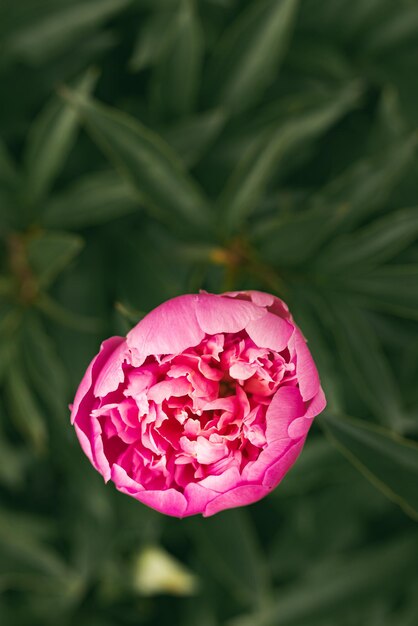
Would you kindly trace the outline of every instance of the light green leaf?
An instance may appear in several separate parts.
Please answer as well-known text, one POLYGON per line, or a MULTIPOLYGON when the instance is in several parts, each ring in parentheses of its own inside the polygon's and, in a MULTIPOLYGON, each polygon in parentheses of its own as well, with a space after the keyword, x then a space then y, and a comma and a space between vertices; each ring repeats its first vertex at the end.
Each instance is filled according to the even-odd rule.
POLYGON ((407 209, 397 210, 352 234, 341 236, 333 241, 318 258, 315 264, 316 271, 325 275, 362 274, 376 266, 389 260, 395 256, 418 238, 418 207, 407 209))
POLYGON ((364 305, 373 308, 389 312, 399 316, 418 320, 418 265, 406 265, 384 266, 358 276, 344 276, 340 283, 346 290, 360 296, 364 305))
POLYGON ((6 395, 11 416, 16 426, 26 438, 27 437, 35 449, 39 452, 43 452, 47 443, 48 435, 44 418, 40 411, 38 404, 29 386, 25 376, 20 366, 15 363, 9 370, 7 378, 5 382, 6 395))
POLYGON ((206 565, 212 572, 215 577, 221 577, 224 583, 229 586, 232 592, 241 603, 248 605, 262 606, 266 601, 268 593, 268 583, 267 574, 260 549, 258 545, 250 519, 245 511, 233 509, 203 520, 196 518, 191 521, 191 527, 196 539, 198 548, 206 565))
MULTIPOLYGON (((32 206, 42 202, 60 171, 74 143, 79 123, 79 119, 74 109, 60 99, 54 98, 43 110, 32 126, 29 135, 24 158, 27 179, 25 193, 28 203, 32 206)), ((86 95, 90 93, 96 83, 97 73, 89 70, 75 86, 80 93, 86 95)))
POLYGON ((395 429, 400 428, 403 414, 400 395, 396 380, 374 332, 373 328, 362 310, 354 306, 347 299, 341 300, 332 299, 328 302, 329 314, 334 324, 333 328, 337 345, 340 360, 364 400, 378 420, 395 429))
POLYGON ((323 623, 332 616, 334 625, 340 622, 342 608, 351 607, 356 603, 366 599, 370 602, 370 597, 380 597, 386 589, 401 588, 413 570, 417 545, 416 535, 410 534, 404 537, 370 549, 364 549, 359 553, 326 563, 322 570, 309 574, 309 567, 302 579, 278 593, 272 606, 261 612, 229 621, 230 626, 305 626, 319 619, 323 623))
POLYGON ((219 207, 224 227, 235 228, 256 208, 262 197, 272 175, 291 150, 314 139, 329 128, 340 117, 352 107, 358 98, 359 94, 358 84, 348 86, 319 108, 291 118, 276 128, 268 128, 258 141, 254 142, 238 164, 219 200, 219 207))
POLYGON ((29 263, 33 270, 41 286, 46 287, 50 285, 59 273, 69 265, 69 264, 80 251, 83 246, 83 240, 78 235, 62 232, 55 232, 51 231, 38 234, 30 238, 27 245, 27 254, 29 263))
POLYGON ((327 411, 319 419, 329 437, 346 457, 376 486, 387 496, 398 504, 410 515, 418 520, 418 492, 417 488, 418 480, 418 446, 416 442, 404 438, 390 431, 363 421, 331 414, 327 411))
POLYGON ((133 0, 84 0, 68 3, 56 2, 54 7, 45 13, 41 12, 39 18, 31 19, 27 24, 23 23, 17 32, 13 32, 11 38, 4 43, 6 54, 16 59, 23 60, 32 64, 39 64, 67 49, 76 41, 93 29, 99 26, 107 19, 128 6, 133 0))
POLYGON ((52 228, 81 228, 106 222, 131 213, 139 209, 140 203, 129 185, 115 171, 104 171, 89 175, 79 180, 73 185, 50 199, 46 206, 41 219, 44 226, 52 228))
POLYGON ((66 92, 66 96, 81 116, 90 132, 100 146, 137 192, 149 209, 171 224, 178 224, 179 219, 200 229, 206 229, 210 226, 211 218, 208 202, 193 180, 189 176, 178 158, 159 136, 129 116, 99 104, 74 92, 66 92))
POLYGON ((214 104, 220 104, 235 112, 240 111, 256 103, 277 73, 286 50, 291 34, 299 0, 253 0, 251 4, 225 33, 215 52, 209 70, 208 93, 212 94, 214 104))
POLYGON ((194 108, 201 71, 203 47, 203 35, 196 11, 195 0, 180 0, 179 8, 172 20, 174 31, 170 41, 159 60, 154 74, 152 87, 153 95, 153 108, 157 108, 163 114, 169 117, 181 117, 190 113, 194 108))

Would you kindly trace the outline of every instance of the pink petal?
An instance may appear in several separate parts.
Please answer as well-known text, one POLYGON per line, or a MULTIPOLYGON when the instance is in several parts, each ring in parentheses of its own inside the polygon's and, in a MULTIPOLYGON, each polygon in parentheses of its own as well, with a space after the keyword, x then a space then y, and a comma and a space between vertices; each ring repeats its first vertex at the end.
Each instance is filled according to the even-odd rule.
POLYGON ((304 416, 296 419, 289 425, 288 434, 293 440, 301 437, 306 437, 308 431, 312 423, 314 417, 316 416, 324 410, 326 405, 326 398, 321 387, 318 393, 309 403, 306 412, 304 416))
POLYGON ((319 374, 305 340, 300 330, 297 327, 291 341, 296 352, 296 372, 302 397, 306 401, 314 397, 318 392, 320 385, 319 374))
POLYGON ((305 406, 298 387, 280 387, 272 400, 266 414, 266 439, 270 444, 276 440, 288 437, 288 430, 290 425, 293 420, 305 414, 305 406))
POLYGON ((216 497, 208 503, 203 513, 204 518, 215 514, 222 510, 247 505, 257 501, 264 497, 269 491, 269 489, 263 485, 248 484, 246 485, 242 485, 230 490, 227 492, 216 497))
POLYGON ((195 295, 184 295, 172 299, 162 304, 152 311, 145 317, 128 333, 127 340, 128 345, 132 350, 135 361, 134 365, 141 365, 148 355, 155 355, 176 354, 196 345, 204 338, 204 332, 196 319, 196 307, 199 296, 195 295))
POLYGON ((109 357, 125 340, 121 337, 111 337, 101 344, 100 352, 95 356, 89 365, 79 386, 73 403, 71 415, 71 423, 73 424, 79 412, 80 407, 84 399, 87 395, 91 388, 94 380, 97 376, 103 364, 107 361, 109 357))
POLYGON ((129 359, 129 351, 125 341, 123 341, 118 345, 116 345, 114 350, 109 354, 107 359, 104 363, 103 360, 94 387, 94 395, 97 397, 104 397, 109 393, 116 390, 119 385, 124 379, 124 373, 122 368, 122 364, 129 359))
POLYGON ((294 327, 291 323, 272 313, 266 312, 261 318, 251 321, 246 327, 247 333, 257 346, 261 348, 268 348, 275 351, 280 352, 286 348, 294 331, 294 327))
POLYGON ((292 445, 288 449, 280 458, 267 469, 264 476, 263 483, 265 485, 270 489, 275 488, 293 465, 302 450, 305 440, 306 439, 299 439, 292 445))
POLYGON ((205 333, 213 335, 221 332, 228 333, 238 332, 246 327, 252 319, 257 319, 264 314, 264 310, 250 302, 211 294, 199 294, 196 309, 197 318, 200 326, 205 333))

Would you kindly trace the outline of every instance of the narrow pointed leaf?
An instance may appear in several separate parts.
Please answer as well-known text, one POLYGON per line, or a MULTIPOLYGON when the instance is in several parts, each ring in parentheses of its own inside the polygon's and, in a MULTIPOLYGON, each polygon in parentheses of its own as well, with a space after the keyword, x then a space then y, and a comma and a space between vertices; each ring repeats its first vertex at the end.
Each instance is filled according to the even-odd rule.
POLYGON ((137 192, 151 212, 173 225, 180 219, 197 228, 203 229, 209 227, 211 220, 208 204, 202 193, 186 171, 180 160, 158 135, 127 115, 96 103, 73 92, 66 92, 66 96, 81 116, 92 136, 137 192))
MULTIPOLYGON (((25 192, 29 205, 35 205, 43 200, 61 169, 75 141, 79 123, 79 119, 74 109, 60 99, 54 98, 46 107, 35 121, 31 129, 24 157, 27 179, 25 192)), ((96 81, 96 73, 89 71, 83 77, 76 86, 80 93, 87 94, 92 90, 96 81)))
POLYGON ((265 567, 250 519, 244 510, 231 510, 202 521, 196 518, 190 523, 204 561, 214 574, 221 577, 224 584, 228 585, 233 593, 241 603, 248 604, 254 603, 259 606, 263 605, 266 597, 268 586, 265 567))
POLYGON ((334 415, 327 412, 320 417, 320 422, 331 439, 349 460, 387 496, 398 504, 409 514, 418 520, 418 491, 416 487, 418 483, 418 446, 416 442, 399 436, 390 431, 359 420, 334 415))
POLYGON ((47 442, 48 436, 46 425, 36 400, 24 374, 20 366, 16 364, 11 367, 5 384, 9 410, 16 427, 30 442, 38 452, 44 451, 47 442))
POLYGON ((270 179, 290 151, 303 144, 314 139, 323 133, 354 105, 359 95, 358 85, 352 85, 339 93, 326 104, 300 116, 296 116, 274 128, 269 128, 262 136, 259 141, 254 143, 238 164, 229 181, 219 201, 219 208, 222 219, 230 229, 235 228, 246 217, 255 210, 263 195, 270 179))
POLYGON ((402 420, 402 413, 400 394, 395 377, 383 352, 372 327, 362 310, 353 306, 346 300, 334 302, 329 302, 329 311, 334 323, 334 332, 340 359, 364 401, 369 407, 379 421, 395 429, 399 426, 402 420))
POLYGON ((172 20, 174 24, 174 33, 169 44, 158 62, 153 79, 153 102, 162 114, 171 117, 182 117, 193 111, 199 83, 203 56, 203 35, 198 17, 194 0, 181 0, 177 13, 172 20))
POLYGON ((405 577, 409 577, 414 567, 414 560, 418 544, 416 536, 412 533, 404 537, 388 542, 382 545, 364 550, 330 563, 320 574, 309 576, 308 572, 298 581, 277 595, 271 606, 262 612, 231 620, 228 626, 304 626, 315 622, 328 625, 331 614, 334 620, 330 623, 337 623, 341 616, 342 607, 349 609, 356 602, 374 597, 381 597, 383 590, 393 589, 394 583, 400 590, 404 585, 405 577))
POLYGON ((384 266, 377 269, 355 277, 348 276, 343 278, 343 285, 345 289, 360 296, 364 304, 372 308, 389 312, 402 317, 418 320, 418 265, 413 264, 409 265, 394 265, 384 266))
POLYGON ((298 0, 254 0, 249 7, 224 35, 215 53, 209 70, 208 93, 212 93, 214 104, 222 104, 234 112, 243 110, 256 103, 277 73, 286 50, 292 31, 298 0))
POLYGON ((83 246, 83 240, 78 235, 51 231, 37 235, 30 239, 27 248, 28 260, 38 280, 43 287, 49 286, 60 272, 69 264, 80 251, 83 246))
POLYGON ((42 224, 50 228, 81 228, 103 223, 134 212, 138 210, 140 206, 137 196, 133 193, 129 184, 114 171, 104 171, 89 175, 50 199, 46 206, 42 216, 42 224))
POLYGON ((57 2, 46 12, 40 12, 40 15, 26 23, 22 23, 19 30, 4 43, 6 54, 13 58, 23 60, 32 64, 39 64, 67 49, 72 45, 74 41, 103 23, 107 19, 114 14, 119 12, 130 4, 133 0, 85 0, 68 3, 57 2))
POLYGON ((394 211, 357 232, 337 238, 332 243, 319 257, 315 265, 318 272, 326 274, 362 274, 366 271, 393 258, 410 244, 418 239, 418 207, 394 211))

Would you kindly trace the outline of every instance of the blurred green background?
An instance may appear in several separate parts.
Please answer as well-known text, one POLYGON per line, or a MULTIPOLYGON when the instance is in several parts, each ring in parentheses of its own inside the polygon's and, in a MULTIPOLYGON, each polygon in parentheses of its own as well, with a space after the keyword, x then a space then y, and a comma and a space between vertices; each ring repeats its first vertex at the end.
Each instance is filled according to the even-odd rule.
POLYGON ((182 626, 414 626, 418 623, 418 330, 418 1, 407 0, 2 0, 0 7, 0 382, 0 623, 4 626, 118 626, 178 624, 182 626), (289 303, 318 363, 328 400, 328 411, 316 421, 300 460, 276 491, 260 503, 209 518, 169 519, 106 486, 83 455, 69 422, 68 404, 101 339, 125 332, 148 310, 170 297, 202 288, 215 292, 231 289, 257 288, 277 294, 289 303))

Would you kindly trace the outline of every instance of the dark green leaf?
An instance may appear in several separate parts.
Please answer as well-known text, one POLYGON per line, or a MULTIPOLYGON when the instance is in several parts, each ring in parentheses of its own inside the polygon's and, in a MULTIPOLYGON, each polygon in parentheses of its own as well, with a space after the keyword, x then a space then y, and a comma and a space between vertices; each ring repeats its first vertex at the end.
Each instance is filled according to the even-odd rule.
POLYGON ((305 626, 317 619, 324 622, 333 615, 334 623, 338 623, 341 615, 356 602, 381 594, 396 583, 397 587, 402 587, 405 578, 414 566, 414 558, 417 548, 417 540, 414 534, 352 556, 343 558, 336 562, 332 560, 322 571, 310 575, 308 570, 301 580, 279 594, 270 608, 258 614, 243 617, 230 622, 231 626, 305 626))
POLYGON ((203 45, 203 36, 196 11, 195 0, 180 0, 178 11, 172 20, 173 33, 170 40, 158 62, 155 72, 153 87, 153 103, 164 115, 176 117, 181 117, 193 111, 201 72, 203 45))
POLYGON ((224 511, 218 515, 201 521, 196 518, 191 525, 203 560, 212 571, 216 577, 220 577, 228 586, 241 603, 262 606, 266 599, 268 592, 268 582, 261 553, 249 518, 244 510, 224 511))
POLYGON ((211 221, 210 211, 206 200, 194 182, 188 175, 183 166, 176 156, 161 138, 135 120, 124 114, 95 103, 75 93, 67 93, 67 97, 82 117, 88 129, 111 160, 115 163, 149 208, 159 216, 171 223, 180 219, 201 229, 207 228, 211 221))
POLYGON ((27 370, 31 380, 40 396, 55 414, 61 423, 68 419, 67 396, 67 383, 65 370, 53 343, 37 317, 33 315, 26 318, 23 330, 23 346, 27 370))
POLYGON ((396 502, 409 514, 418 520, 418 492, 416 488, 418 481, 418 445, 411 440, 405 439, 390 431, 358 420, 334 415, 326 412, 320 419, 331 439, 349 460, 387 496, 396 502))
MULTIPOLYGON (((32 126, 29 135, 24 158, 27 178, 25 192, 28 203, 32 206, 42 201, 47 194, 56 177, 59 173, 75 140, 79 122, 77 114, 71 106, 55 97, 43 110, 32 126)), ((82 94, 86 95, 90 93, 94 86, 97 77, 96 72, 88 71, 75 87, 82 94)))
POLYGON ((5 385, 7 394, 8 402, 12 418, 16 426, 24 436, 28 438, 31 443, 38 452, 42 452, 45 448, 48 435, 44 417, 41 413, 36 400, 29 386, 26 378, 20 366, 15 363, 9 370, 5 385))
POLYGON ((351 304, 348 299, 328 302, 330 314, 333 320, 335 337, 340 361, 356 386, 364 401, 370 408, 378 420, 396 430, 402 423, 402 412, 400 394, 395 377, 377 339, 373 328, 362 311, 351 304))
POLYGON ((276 74, 286 50, 293 26, 298 0, 253 0, 250 6, 224 35, 214 55, 211 66, 208 71, 210 76, 208 89, 215 104, 220 104, 234 111, 240 111, 256 103, 276 74))
POLYGON ((393 258, 410 244, 418 238, 418 207, 395 211, 357 232, 337 238, 319 257, 315 264, 317 272, 331 275, 348 274, 362 274, 366 271, 393 258))
POLYGON ((220 199, 220 211, 222 218, 229 228, 236 228, 257 206, 264 193, 270 178, 289 152, 307 141, 311 141, 330 127, 340 117, 354 105, 359 95, 358 85, 352 85, 339 93, 326 104, 317 109, 292 118, 287 122, 274 129, 268 129, 251 147, 238 164, 229 181, 220 199))
POLYGON ((81 228, 102 223, 136 211, 140 206, 138 199, 132 191, 130 186, 116 173, 112 171, 105 171, 89 175, 81 179, 58 195, 54 196, 47 204, 42 216, 42 222, 46 227, 55 228, 81 228))
POLYGON ((26 23, 22 23, 19 30, 13 33, 9 40, 5 42, 5 49, 8 56, 34 64, 38 64, 69 48, 73 43, 91 30, 100 25, 111 16, 125 8, 133 0, 83 0, 69 3, 55 2, 53 7, 46 13, 41 12, 39 19, 31 19, 26 23))
POLYGON ((361 275, 353 277, 348 276, 343 278, 340 284, 345 289, 360 296, 363 303, 367 306, 389 312, 399 316, 418 320, 418 265, 384 266, 361 275))
POLYGON ((190 167, 198 161, 210 145, 217 137, 225 122, 226 116, 222 110, 218 109, 214 109, 186 119, 173 126, 164 134, 167 141, 175 150, 180 156, 186 165, 190 167))
POLYGON ((56 277, 74 258, 80 251, 83 245, 83 240, 78 236, 70 233, 52 232, 41 233, 30 238, 27 247, 27 253, 29 262, 41 286, 46 287, 50 285, 56 277))

